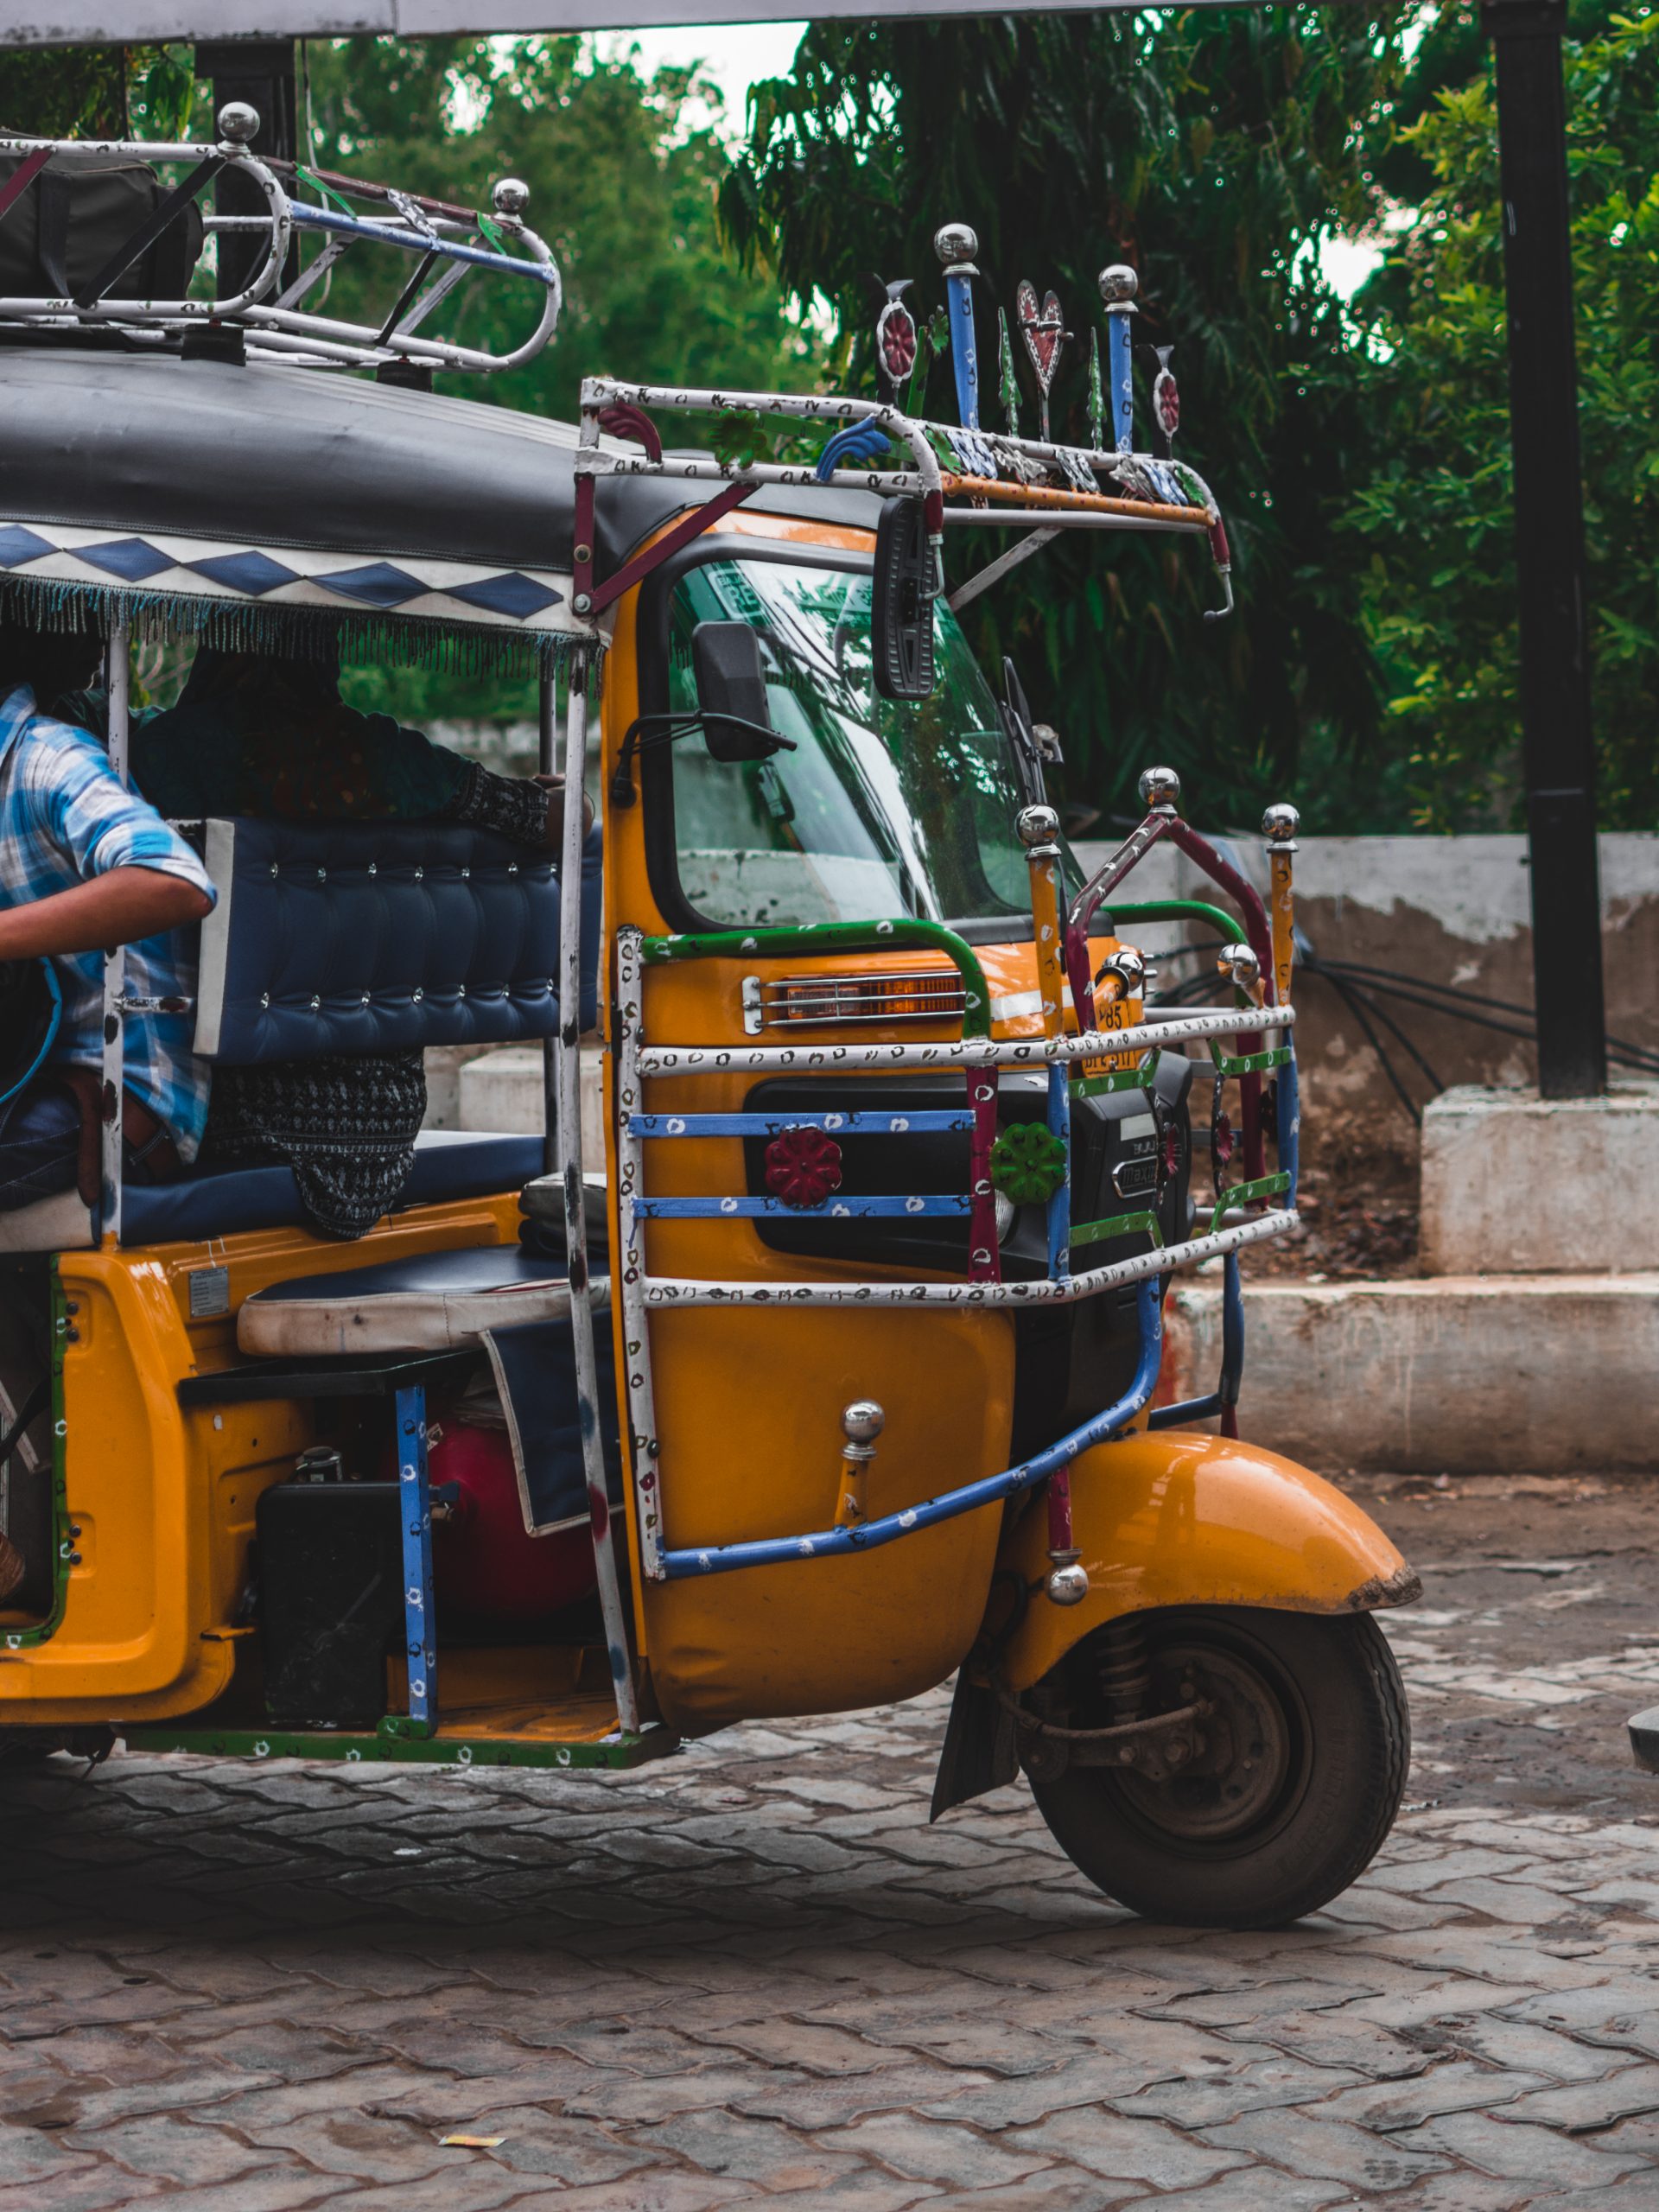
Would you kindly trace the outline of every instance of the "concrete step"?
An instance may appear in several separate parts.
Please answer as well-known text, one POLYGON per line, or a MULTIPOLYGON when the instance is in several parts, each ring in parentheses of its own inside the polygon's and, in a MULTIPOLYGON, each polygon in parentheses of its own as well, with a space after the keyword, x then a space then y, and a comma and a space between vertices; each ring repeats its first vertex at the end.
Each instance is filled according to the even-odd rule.
MULTIPOLYGON (((1659 1471, 1659 1274, 1454 1276, 1340 1283, 1250 1282, 1245 1274, 1246 1354, 1240 1413, 1241 1434, 1324 1472, 1659 1471)), ((1166 1388, 1177 1398, 1213 1390, 1222 1349, 1219 1269, 1181 1281, 1172 1294, 1166 1388)))

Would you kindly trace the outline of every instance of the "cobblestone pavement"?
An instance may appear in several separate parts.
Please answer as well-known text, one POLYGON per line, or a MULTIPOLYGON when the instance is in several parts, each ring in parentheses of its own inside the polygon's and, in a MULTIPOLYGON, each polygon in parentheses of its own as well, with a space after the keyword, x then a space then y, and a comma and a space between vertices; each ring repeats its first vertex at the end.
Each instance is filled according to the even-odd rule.
POLYGON ((1408 1808, 1376 1866, 1328 1912, 1289 1930, 1247 1937, 1173 1931, 1135 1922, 1088 1889, 1052 1847, 1022 1789, 1005 1789, 929 1829, 924 1814, 944 1698, 839 1721, 738 1730, 661 1765, 618 1777, 115 1760, 86 1779, 68 1760, 1 1782, 0 2212, 82 2212, 156 2200, 179 2212, 269 2212, 324 2203, 409 2212, 538 2205, 672 2212, 727 2205, 1076 2212, 1132 2203, 1217 2212, 1384 2203, 1402 2212, 1503 2212, 1537 2205, 1656 2212, 1659 2194, 1659 1783, 1629 1770, 1622 1721, 1659 1694, 1659 1611, 1648 1503, 1608 1485, 1506 1485, 1386 1497, 1381 1510, 1428 1569, 1427 1603, 1394 1625, 1413 1686, 1421 1754, 1408 1808), (450 2131, 502 2139, 492 2148, 442 2147, 450 2131))

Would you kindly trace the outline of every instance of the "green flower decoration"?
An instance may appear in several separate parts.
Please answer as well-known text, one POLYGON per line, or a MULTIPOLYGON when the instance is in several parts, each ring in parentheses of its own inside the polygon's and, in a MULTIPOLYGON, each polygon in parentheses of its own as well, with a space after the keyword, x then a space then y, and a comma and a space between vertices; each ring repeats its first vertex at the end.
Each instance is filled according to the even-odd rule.
POLYGON ((1017 1205, 1046 1203, 1063 1183, 1066 1170, 1066 1149, 1062 1141, 1041 1123, 1017 1124, 1003 1130, 995 1141, 990 1155, 991 1177, 995 1185, 1017 1205))

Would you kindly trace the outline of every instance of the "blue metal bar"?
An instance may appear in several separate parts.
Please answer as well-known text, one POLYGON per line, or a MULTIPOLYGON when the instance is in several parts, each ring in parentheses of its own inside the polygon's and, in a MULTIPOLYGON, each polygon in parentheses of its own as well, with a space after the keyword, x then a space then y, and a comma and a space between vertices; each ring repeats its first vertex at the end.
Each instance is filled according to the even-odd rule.
POLYGON ((971 289, 972 273, 967 266, 948 269, 945 276, 952 364, 961 426, 974 430, 980 429, 979 385, 971 289))
POLYGON ((556 284, 559 277, 554 264, 518 258, 441 237, 430 237, 414 230, 398 230, 299 201, 289 202, 295 226, 358 238, 421 253, 434 252, 448 259, 507 271, 541 282, 545 287, 556 284))
POLYGON ((1107 316, 1109 340, 1109 383, 1108 401, 1109 422, 1116 450, 1126 454, 1133 450, 1132 311, 1128 307, 1109 307, 1107 316))
POLYGON ((1245 1353, 1245 1323, 1240 1268, 1236 1250, 1228 1252, 1224 1258, 1223 1340, 1222 1370, 1217 1397, 1220 1410, 1237 1407, 1245 1353))
POLYGON ((1060 1064, 1052 1064, 1047 1071, 1047 1126, 1064 1147, 1065 1167, 1062 1180, 1046 1205, 1046 1221, 1048 1270, 1052 1281, 1070 1276, 1071 1185, 1070 1087, 1067 1070, 1060 1064))
POLYGON ((397 1390, 395 1401, 404 1591, 410 1733, 430 1735, 437 1719, 437 1670, 424 1387, 416 1386, 397 1390))
POLYGON ((1280 1169, 1289 1175, 1287 1204, 1289 1210, 1295 1210, 1299 1173, 1300 1106, 1298 1071, 1294 1046, 1276 1077, 1277 1100, 1277 1145, 1280 1169))
POLYGON ((779 1217, 807 1220, 817 1218, 965 1216, 972 1211, 972 1199, 964 1194, 836 1198, 817 1206, 791 1206, 772 1197, 694 1198, 690 1197, 643 1198, 633 1200, 634 1215, 641 1218, 682 1219, 779 1217))
POLYGON ((1135 1376, 1127 1394, 1115 1404, 1023 1464, 854 1528, 836 1528, 798 1536, 766 1539, 697 1549, 669 1549, 663 1554, 664 1573, 670 1580, 865 1551, 1030 1489, 1094 1446, 1112 1440, 1146 1404, 1157 1383, 1162 1351, 1161 1305, 1158 1285, 1148 1280, 1136 1287, 1141 1350, 1135 1376))
POLYGON ((904 1114, 828 1113, 640 1114, 630 1116, 628 1125, 631 1135, 647 1138, 775 1135, 792 1128, 815 1128, 837 1135, 889 1135, 944 1132, 971 1132, 974 1125, 970 1111, 927 1110, 904 1114))
POLYGON ((1222 1399, 1217 1392, 1205 1396, 1186 1400, 1154 1409, 1148 1416, 1147 1428, 1154 1431, 1182 1427, 1218 1415, 1222 1409, 1222 1399))

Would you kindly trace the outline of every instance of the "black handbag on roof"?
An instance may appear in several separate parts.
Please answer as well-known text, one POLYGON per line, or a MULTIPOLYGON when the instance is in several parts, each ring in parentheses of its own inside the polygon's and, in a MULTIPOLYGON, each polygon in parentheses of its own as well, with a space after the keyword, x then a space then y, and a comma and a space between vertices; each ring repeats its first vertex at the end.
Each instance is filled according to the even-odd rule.
MULTIPOLYGON (((155 169, 128 154, 90 149, 56 154, 0 220, 0 296, 71 298, 98 278, 124 241, 135 236, 167 192, 155 169)), ((107 289, 109 299, 182 299, 202 249, 203 226, 200 205, 192 202, 107 289)), ((0 153, 0 185, 9 180, 26 156, 0 153)))

